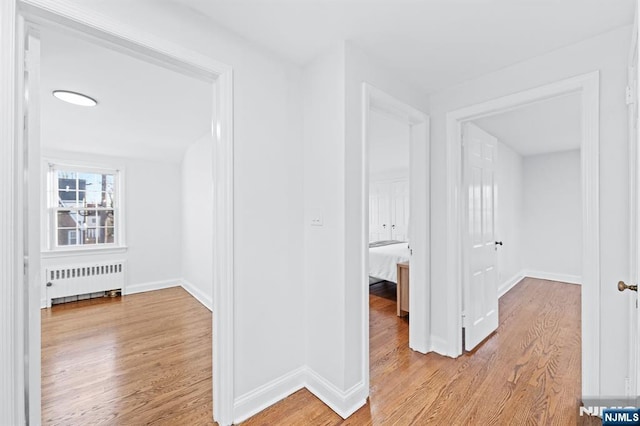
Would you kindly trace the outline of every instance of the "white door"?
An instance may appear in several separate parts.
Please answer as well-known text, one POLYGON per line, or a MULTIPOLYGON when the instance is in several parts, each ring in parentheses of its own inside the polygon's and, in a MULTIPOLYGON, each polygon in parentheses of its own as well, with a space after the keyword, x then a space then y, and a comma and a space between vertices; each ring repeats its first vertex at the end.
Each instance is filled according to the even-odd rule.
POLYGON ((498 328, 497 260, 495 238, 495 215, 496 195, 495 172, 497 152, 497 139, 469 122, 463 126, 463 152, 464 158, 463 177, 467 206, 466 231, 463 237, 464 242, 463 265, 463 326, 465 330, 465 350, 471 350, 498 328))
POLYGON ((40 190, 41 186, 40 145, 40 42, 39 35, 33 30, 29 30, 25 42, 25 64, 24 77, 25 81, 24 106, 24 137, 25 145, 22 154, 26 170, 23 195, 24 199, 24 238, 25 282, 28 286, 26 297, 28 313, 28 336, 26 350, 28 357, 27 367, 28 373, 29 407, 29 415, 30 423, 39 424, 41 415, 40 408, 40 383, 41 355, 40 296, 41 290, 40 267, 40 229, 41 217, 40 190))
POLYGON ((408 241, 408 233, 409 213, 410 203, 409 184, 408 180, 391 183, 391 201, 392 199, 391 212, 391 240, 408 241))
POLYGON ((376 241, 387 240, 391 239, 390 197, 389 188, 389 183, 372 183, 370 186, 369 209, 369 241, 376 241))
MULTIPOLYGON (((628 96, 629 146, 631 180, 630 201, 631 206, 630 243, 630 275, 632 284, 640 284, 640 233, 639 229, 640 223, 640 151, 638 147, 638 122, 639 118, 638 97, 638 42, 637 31, 634 31, 629 57, 628 78, 628 96)), ((640 341, 640 317, 637 306, 638 299, 637 292, 628 291, 630 317, 629 344, 630 342, 629 377, 634 379, 630 391, 630 395, 635 395, 640 404, 640 354, 637 349, 640 341)), ((638 19, 636 12, 635 30, 637 29, 638 19)))

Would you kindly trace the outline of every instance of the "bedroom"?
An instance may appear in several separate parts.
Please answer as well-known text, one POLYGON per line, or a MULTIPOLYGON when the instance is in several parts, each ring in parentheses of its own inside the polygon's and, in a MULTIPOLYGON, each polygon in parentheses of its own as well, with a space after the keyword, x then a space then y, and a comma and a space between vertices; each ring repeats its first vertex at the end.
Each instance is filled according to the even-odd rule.
POLYGON ((384 111, 372 109, 369 118, 368 140, 369 154, 369 276, 370 292, 389 287, 395 287, 397 311, 398 316, 405 316, 408 312, 408 276, 399 283, 398 272, 402 268, 407 268, 410 257, 410 229, 409 225, 410 213, 410 149, 411 129, 409 123, 396 116, 384 111))
MULTIPOLYGON (((169 378, 160 372, 168 354, 148 346, 154 340, 193 333, 176 319, 184 309, 192 312, 203 330, 211 327, 213 227, 213 191, 211 119, 211 83, 117 49, 110 44, 71 32, 46 28, 30 39, 30 50, 36 58, 29 71, 31 118, 39 104, 41 120, 30 120, 32 154, 40 156, 31 163, 32 191, 40 193, 39 202, 34 200, 33 220, 41 225, 30 233, 40 236, 42 286, 38 296, 42 318, 42 417, 49 422, 74 423, 79 412, 55 401, 71 392, 79 392, 105 409, 110 406, 101 386, 120 374, 122 384, 137 380, 135 371, 146 371, 162 382, 169 378), (149 363, 141 363, 126 350, 145 344, 149 363), (142 322, 138 318, 145 309, 162 313, 152 322, 142 322), (148 297, 150 291, 165 299, 164 306, 159 312, 148 297), (132 338, 117 350, 111 345, 115 336, 127 334, 132 338), (57 98, 58 90, 71 91, 73 103, 57 98), (96 104, 74 94, 89 96, 96 104), (39 148, 34 136, 40 134, 39 148)), ((211 346, 196 356, 200 362, 182 365, 184 369, 211 368, 211 346)), ((201 401, 204 407, 212 402, 205 396, 201 401)))

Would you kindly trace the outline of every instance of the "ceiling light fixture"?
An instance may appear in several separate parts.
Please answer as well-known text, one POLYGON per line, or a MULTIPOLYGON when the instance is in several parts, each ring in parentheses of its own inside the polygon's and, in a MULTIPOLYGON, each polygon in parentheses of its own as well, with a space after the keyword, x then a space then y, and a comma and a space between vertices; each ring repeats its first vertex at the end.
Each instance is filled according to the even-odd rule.
POLYGON ((61 100, 75 105, 91 107, 96 106, 98 102, 94 99, 86 95, 80 93, 64 90, 56 90, 52 92, 52 95, 61 100))

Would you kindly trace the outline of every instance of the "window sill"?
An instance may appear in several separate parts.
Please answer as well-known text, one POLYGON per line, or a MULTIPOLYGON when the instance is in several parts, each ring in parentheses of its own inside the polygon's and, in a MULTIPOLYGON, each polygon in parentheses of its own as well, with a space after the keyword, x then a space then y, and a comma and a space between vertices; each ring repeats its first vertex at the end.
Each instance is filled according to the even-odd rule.
POLYGON ((41 252, 41 258, 43 259, 52 258, 86 256, 97 255, 118 254, 122 254, 127 252, 128 246, 118 246, 116 247, 108 247, 86 248, 80 249, 58 250, 46 250, 41 252))

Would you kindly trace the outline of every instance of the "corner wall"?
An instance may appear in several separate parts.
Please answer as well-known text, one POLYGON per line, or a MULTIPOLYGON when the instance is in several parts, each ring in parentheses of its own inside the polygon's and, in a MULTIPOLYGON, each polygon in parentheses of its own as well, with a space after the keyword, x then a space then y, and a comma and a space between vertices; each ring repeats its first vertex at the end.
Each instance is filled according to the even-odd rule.
POLYGON ((181 285, 211 311, 213 304, 213 243, 214 189, 212 161, 213 157, 213 140, 209 135, 205 135, 190 145, 184 155, 181 166, 181 197, 182 219, 181 262, 181 285))

